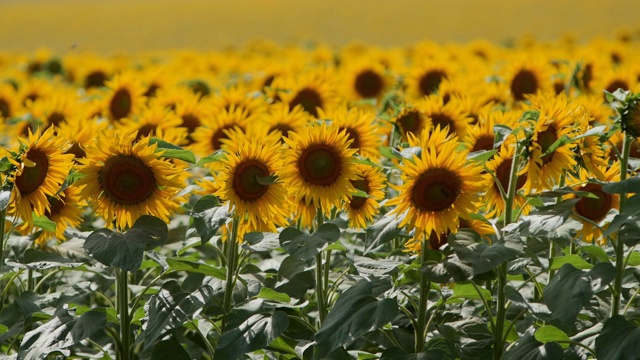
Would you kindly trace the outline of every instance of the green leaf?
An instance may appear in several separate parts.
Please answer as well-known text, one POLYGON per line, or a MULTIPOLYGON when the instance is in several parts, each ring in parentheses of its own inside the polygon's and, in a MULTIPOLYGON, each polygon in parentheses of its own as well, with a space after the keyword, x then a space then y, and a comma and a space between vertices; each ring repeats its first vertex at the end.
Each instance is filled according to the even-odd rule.
POLYGON ((276 249, 280 247, 279 238, 279 234, 275 233, 265 232, 251 232, 244 235, 242 246, 245 249, 257 252, 265 252, 270 251, 276 249))
POLYGON ((491 301, 492 297, 491 292, 483 287, 479 286, 480 294, 472 284, 468 283, 457 283, 454 285, 453 298, 462 298, 466 299, 479 300, 483 298, 487 300, 491 301))
POLYGON ((587 245, 581 247, 581 250, 588 254, 592 257, 596 259, 600 262, 608 262, 609 258, 607 254, 602 248, 602 247, 595 245, 587 245))
POLYGON ((353 197, 370 198, 371 196, 367 193, 365 191, 358 189, 354 189, 356 190, 351 193, 352 198, 353 197))
POLYGON ((244 354, 262 349, 266 347, 286 330, 289 325, 287 314, 281 311, 276 311, 272 315, 258 314, 254 314, 237 327, 227 332, 223 333, 219 340, 214 359, 240 359, 244 354))
POLYGON ((170 340, 164 340, 157 343, 154 347, 151 355, 151 359, 158 360, 191 360, 191 356, 189 354, 179 342, 170 340))
POLYGON ((596 264, 589 272, 578 270, 572 265, 568 263, 562 266, 552 279, 543 292, 543 298, 544 302, 552 313, 552 318, 556 319, 566 330, 573 331, 575 328, 575 321, 581 309, 590 302, 592 296, 596 293, 605 289, 610 282, 615 278, 616 272, 615 268, 610 262, 596 264))
POLYGON ((192 293, 184 292, 176 280, 170 280, 165 283, 157 294, 153 295, 145 307, 146 313, 147 326, 136 341, 144 344, 144 349, 150 348, 161 335, 168 331, 182 326, 197 316, 203 309, 205 305, 215 297, 215 295, 212 287, 205 284, 192 293))
POLYGON ((157 144, 157 151, 163 151, 161 156, 165 158, 172 158, 181 160, 192 164, 196 163, 196 159, 194 154, 190 151, 186 150, 179 146, 170 143, 158 138, 151 137, 149 141, 149 145, 157 144))
POLYGON ((509 235, 489 246, 480 239, 477 233, 469 229, 462 229, 457 233, 450 236, 449 243, 458 257, 463 263, 471 265, 476 276, 490 271, 505 261, 509 261, 524 253, 524 244, 519 236, 509 235))
POLYGON ((52 221, 47 217, 45 215, 39 216, 34 213, 33 214, 33 224, 37 227, 47 231, 54 232, 56 231, 56 223, 52 221))
POLYGON ((340 237, 340 230, 338 226, 332 223, 325 223, 320 226, 313 234, 309 235, 295 228, 290 227, 283 230, 280 234, 279 238, 281 246, 293 257, 304 261, 310 264, 315 260, 315 256, 328 244, 337 241, 340 237))
POLYGON ((564 353, 562 348, 559 344, 552 342, 543 343, 535 339, 533 335, 527 332, 527 334, 510 347, 504 355, 503 360, 564 360, 564 353))
POLYGON ((10 201, 12 190, 10 187, 2 187, 4 188, 0 188, 0 211, 5 210, 8 206, 10 201))
POLYGON ((255 297, 274 301, 276 302, 287 303, 287 304, 291 302, 291 297, 288 295, 284 293, 279 292, 270 288, 265 287, 261 288, 259 294, 255 297))
POLYGON ((456 255, 452 255, 441 261, 427 261, 424 265, 421 270, 424 273, 428 280, 440 283, 461 282, 467 281, 473 278, 474 274, 473 268, 471 264, 460 260, 456 255))
POLYGON ((593 268, 593 265, 584 260, 580 256, 575 254, 571 254, 571 255, 555 257, 551 259, 549 270, 558 270, 565 264, 572 264, 575 268, 584 270, 585 269, 589 269, 593 268))
POLYGON ((478 162, 483 163, 491 159, 493 156, 497 151, 496 149, 488 151, 484 150, 482 150, 474 152, 468 154, 467 159, 469 161, 478 162))
POLYGON ((627 262, 627 266, 636 266, 640 265, 640 252, 638 251, 634 251, 630 253, 627 262))
POLYGON ((106 266, 115 266, 123 270, 134 272, 140 268, 145 249, 146 250, 164 243, 168 237, 168 230, 167 226, 163 221, 152 216, 142 215, 134 224, 134 226, 123 233, 117 233, 105 228, 97 230, 90 234, 87 238, 84 244, 84 248, 89 254, 92 257, 106 266))
POLYGON ((402 221, 402 217, 399 217, 395 214, 387 213, 376 222, 368 227, 365 234, 365 254, 373 251, 384 244, 389 242, 401 234, 402 230, 398 227, 402 221))
POLYGON ((629 322, 622 315, 615 315, 605 322, 602 331, 595 341, 596 358, 600 359, 637 359, 640 352, 640 328, 629 322))
POLYGON ((217 232, 219 228, 230 222, 232 219, 228 203, 221 205, 217 197, 213 195, 205 195, 198 200, 194 205, 191 215, 196 230, 201 238, 201 243, 204 244, 208 242, 217 232))
POLYGON ((76 267, 83 264, 79 262, 74 262, 73 260, 65 258, 57 254, 33 249, 27 249, 24 254, 24 261, 28 268, 33 269, 40 270, 52 268, 57 267, 76 267))
POLYGON ((66 356, 70 355, 68 348, 104 329, 106 325, 106 318, 104 314, 96 311, 89 311, 77 318, 66 309, 61 308, 56 311, 54 318, 33 330, 26 333, 20 345, 19 359, 32 360, 40 359, 53 352, 59 352, 66 356))
POLYGON ((568 335, 563 331, 552 325, 545 325, 538 329, 535 333, 535 339, 540 342, 544 343, 553 342, 557 342, 562 343, 561 346, 565 349, 569 347, 569 343, 570 339, 568 335))
POLYGON ((180 258, 167 258, 167 263, 171 269, 181 271, 185 271, 193 273, 197 273, 202 274, 224 280, 226 279, 226 272, 224 268, 218 268, 207 264, 195 262, 180 258))
POLYGON ((386 283, 381 287, 374 287, 374 282, 365 279, 360 281, 342 293, 329 313, 315 336, 317 343, 318 357, 322 358, 342 346, 349 345, 366 333, 380 328, 393 320, 399 312, 395 299, 387 298, 380 300, 376 297, 385 287, 389 288, 390 284, 386 283))
POLYGON ((387 258, 373 259, 354 254, 349 256, 352 261, 354 266, 359 274, 365 276, 375 276, 379 277, 396 273, 401 262, 387 258))
POLYGON ((609 183, 602 186, 602 190, 608 193, 614 194, 631 193, 636 193, 640 187, 640 177, 635 176, 622 181, 609 183))
POLYGON ((265 177, 256 176, 256 179, 259 184, 264 185, 269 185, 276 184, 278 179, 279 178, 275 175, 270 175, 272 176, 263 176, 265 177))
POLYGON ((500 124, 498 124, 493 127, 494 133, 494 144, 493 148, 495 149, 499 149, 502 144, 512 132, 513 130, 509 127, 506 125, 500 124))
POLYGON ((378 148, 382 156, 388 159, 394 159, 392 158, 398 159, 402 159, 403 157, 401 153, 397 149, 390 147, 382 146, 378 148))
POLYGON ((5 157, 0 158, 0 172, 4 173, 12 169, 14 165, 10 162, 9 158, 5 156, 5 157))
POLYGON ((518 121, 518 122, 522 122, 526 121, 531 120, 537 121, 539 117, 540 114, 538 110, 528 110, 526 111, 525 111, 518 121))
POLYGON ((226 152, 225 154, 225 150, 218 150, 212 154, 202 158, 198 160, 195 166, 199 167, 205 164, 219 161, 225 158, 226 152))

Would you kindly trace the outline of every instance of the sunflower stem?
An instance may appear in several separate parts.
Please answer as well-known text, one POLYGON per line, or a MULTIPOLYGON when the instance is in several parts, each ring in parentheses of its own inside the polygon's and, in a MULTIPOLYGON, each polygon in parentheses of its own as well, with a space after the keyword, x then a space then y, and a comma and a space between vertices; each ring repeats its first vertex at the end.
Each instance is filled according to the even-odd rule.
POLYGON ((2 268, 4 265, 5 235, 6 215, 7 211, 5 207, 4 209, 0 210, 0 273, 2 273, 2 268))
POLYGON ((116 269, 117 277, 116 276, 117 296, 117 308, 120 319, 120 334, 121 350, 119 360, 127 360, 131 359, 131 335, 128 298, 128 271, 120 269, 116 269))
MULTIPOLYGON (((494 336, 493 360, 498 360, 502 359, 505 347, 504 331, 504 327, 506 319, 506 293, 508 266, 508 262, 506 261, 498 266, 498 281, 495 326, 493 330, 494 336)), ((520 143, 516 143, 516 149, 511 166, 508 187, 505 202, 504 229, 513 221, 513 206, 515 199, 518 175, 517 172, 519 166, 520 154, 520 143)))
POLYGON ((427 249, 429 245, 427 237, 423 235, 420 253, 420 289, 418 309, 417 319, 416 323, 417 327, 415 330, 415 351, 417 355, 424 350, 427 328, 426 329, 428 298, 431 284, 422 270, 423 265, 427 262, 427 249))
MULTIPOLYGON (((326 299, 324 279, 325 275, 325 268, 323 268, 323 253, 321 250, 316 256, 316 294, 318 309, 318 328, 320 328, 326 316, 327 312, 325 300, 326 299)), ((318 207, 316 214, 316 230, 324 223, 324 218, 322 208, 318 207)), ((325 265, 328 267, 328 264, 325 265)))
MULTIPOLYGON (((613 243, 616 255, 616 277, 614 281, 614 290, 612 296, 611 316, 619 315, 620 311, 622 288, 622 280, 625 268, 624 246, 624 242, 617 238, 613 243)), ((621 156, 620 173, 620 181, 624 181, 627 177, 628 167, 628 160, 632 141, 634 140, 633 137, 625 133, 623 141, 623 147, 621 156)), ((619 213, 623 213, 626 197, 626 193, 619 194, 619 213)))
POLYGON ((236 264, 238 252, 237 240, 239 224, 239 218, 235 217, 233 220, 232 229, 227 242, 227 255, 226 253, 227 261, 227 268, 224 300, 223 304, 225 312, 222 321, 222 331, 224 332, 227 326, 229 317, 232 307, 233 291, 235 287, 235 276, 237 264, 236 264))

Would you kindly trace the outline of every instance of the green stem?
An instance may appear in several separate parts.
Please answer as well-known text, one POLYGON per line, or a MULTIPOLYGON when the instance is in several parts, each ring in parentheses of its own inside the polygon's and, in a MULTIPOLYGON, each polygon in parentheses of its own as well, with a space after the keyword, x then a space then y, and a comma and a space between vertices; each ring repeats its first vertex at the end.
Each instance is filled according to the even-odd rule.
POLYGON ((120 269, 116 269, 117 275, 117 305, 120 318, 120 339, 122 344, 122 348, 120 360, 127 360, 131 359, 130 347, 131 345, 131 331, 130 327, 131 323, 129 315, 129 305, 128 282, 128 271, 120 269))
MULTIPOLYGON (((318 328, 320 328, 326 317, 327 313, 326 305, 325 301, 326 297, 325 285, 324 281, 325 271, 323 267, 323 254, 321 250, 316 256, 316 295, 318 310, 318 328)), ((324 223, 324 218, 323 213, 321 208, 319 207, 316 213, 316 230, 324 223)), ((328 267, 328 264, 325 265, 328 267)))
MULTIPOLYGON (((613 242, 616 255, 616 277, 614 281, 614 289, 612 297, 612 301, 611 316, 618 315, 620 311, 622 288, 622 280, 625 268, 624 263, 625 259, 624 256, 624 243, 619 239, 613 242)), ((620 164, 620 181, 624 181, 627 177, 628 167, 628 161, 631 145, 633 138, 629 135, 625 133, 625 136, 623 140, 623 146, 620 164)), ((626 200, 626 193, 621 193, 619 196, 619 213, 622 214, 624 209, 624 205, 626 200)))
POLYGON ((2 272, 2 268, 4 265, 5 235, 5 231, 6 215, 7 211, 5 207, 4 209, 0 210, 0 275, 2 272))
POLYGON ((228 320, 232 307, 233 291, 235 287, 235 275, 237 264, 236 262, 238 253, 238 247, 237 242, 239 223, 239 218, 235 217, 233 220, 232 229, 227 242, 227 246, 226 263, 227 267, 224 302, 223 303, 225 313, 224 314, 222 324, 222 330, 225 332, 228 320))
POLYGON ((426 328, 427 317, 428 297, 431 284, 422 270, 422 266, 427 262, 427 251, 429 243, 427 237, 423 235, 420 253, 420 275, 419 284, 420 288, 418 310, 415 333, 415 353, 419 353, 423 352, 424 348, 427 329, 426 328))

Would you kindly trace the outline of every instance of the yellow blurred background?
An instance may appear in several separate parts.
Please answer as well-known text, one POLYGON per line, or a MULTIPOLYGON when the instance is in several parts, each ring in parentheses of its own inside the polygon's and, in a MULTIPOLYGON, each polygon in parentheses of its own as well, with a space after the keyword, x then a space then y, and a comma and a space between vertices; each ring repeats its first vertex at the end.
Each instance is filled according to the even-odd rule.
POLYGON ((0 50, 32 51, 43 46, 62 54, 71 49, 102 52, 155 50, 173 48, 213 49, 231 45, 240 45, 252 39, 270 39, 280 43, 318 41, 337 46, 354 41, 384 46, 400 46, 424 40, 464 42, 480 38, 503 43, 529 34, 540 40, 553 40, 570 33, 580 41, 595 37, 612 38, 617 30, 626 29, 634 34, 639 31, 640 1, 614 0, 415 0, 193 0, 0 0, 0 50))

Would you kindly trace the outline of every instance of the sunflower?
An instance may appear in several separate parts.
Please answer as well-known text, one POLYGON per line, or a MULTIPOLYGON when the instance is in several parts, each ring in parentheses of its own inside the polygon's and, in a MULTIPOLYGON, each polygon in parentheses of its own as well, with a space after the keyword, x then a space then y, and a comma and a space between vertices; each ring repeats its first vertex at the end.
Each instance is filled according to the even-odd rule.
POLYGON ((430 128, 434 128, 438 126, 443 129, 447 128, 449 132, 456 135, 461 141, 465 141, 470 124, 473 120, 462 108, 459 98, 454 97, 445 105, 441 96, 432 95, 427 97, 422 101, 418 103, 418 107, 422 110, 422 114, 430 119, 430 128))
POLYGON ((379 129, 375 122, 375 113, 355 108, 349 109, 345 107, 334 107, 326 111, 319 110, 319 118, 330 120, 338 127, 340 131, 346 131, 351 142, 350 148, 355 149, 358 154, 365 158, 376 159, 380 156, 378 148, 382 145, 382 140, 379 134, 379 129))
POLYGON ((17 95, 21 102, 23 106, 30 105, 30 103, 39 100, 45 100, 54 94, 54 90, 58 85, 56 83, 55 87, 50 81, 40 78, 28 78, 25 82, 21 84, 17 95))
POLYGON ((519 173, 528 175, 524 188, 527 194, 550 188, 557 184, 567 169, 571 170, 576 164, 573 151, 576 145, 575 143, 568 143, 560 146, 549 153, 545 154, 554 143, 563 136, 573 136, 577 126, 576 117, 580 115, 576 108, 569 104, 566 95, 531 98, 534 105, 539 111, 539 117, 532 132, 528 150, 529 156, 525 166, 519 173))
POLYGON ((296 200, 295 196, 290 196, 290 203, 294 204, 293 207, 293 219, 298 228, 305 228, 310 229, 314 226, 314 222, 317 214, 317 207, 313 201, 313 199, 308 198, 305 194, 298 200, 296 200))
POLYGON ((385 70, 383 65, 374 61, 366 59, 360 59, 351 61, 345 65, 341 69, 344 88, 343 91, 347 98, 352 100, 369 99, 380 99, 392 85, 392 80, 385 70))
POLYGON ((96 134, 106 130, 108 123, 88 120, 80 116, 70 118, 67 122, 60 123, 60 127, 56 129, 58 137, 65 139, 69 145, 65 148, 64 153, 73 155, 75 164, 79 164, 80 159, 86 158, 86 147, 90 145, 94 140, 96 134))
POLYGON ((540 92, 546 93, 553 91, 553 86, 551 80, 551 75, 552 71, 550 67, 543 59, 527 57, 523 59, 513 61, 511 66, 506 71, 506 78, 509 85, 511 95, 514 101, 518 102, 526 99, 525 95, 531 95, 540 92))
MULTIPOLYGON (((505 210, 505 202, 502 191, 506 194, 508 190, 509 182, 509 177, 513 161, 515 150, 515 145, 503 144, 491 160, 486 162, 486 166, 488 173, 483 174, 482 187, 485 190, 482 203, 484 204, 487 217, 494 218, 501 216, 505 210)), ((517 175, 515 196, 513 204, 513 208, 525 214, 529 212, 530 208, 527 204, 527 200, 518 190, 522 189, 527 179, 527 173, 517 175)))
MULTIPOLYGON (((494 129, 496 125, 505 125, 512 129, 516 127, 520 115, 514 111, 491 111, 489 112, 478 114, 479 121, 469 128, 468 136, 465 144, 470 150, 470 152, 485 150, 489 151, 494 149, 495 137, 495 131, 494 129)), ((508 141, 512 141, 513 137, 509 137, 508 141)))
POLYGON ((249 116, 246 109, 236 108, 233 106, 228 110, 221 110, 215 113, 209 114, 203 118, 203 125, 197 129, 192 135, 194 142, 190 147, 194 152, 202 156, 207 156, 223 148, 223 140, 230 138, 227 132, 234 129, 246 134, 251 122, 255 121, 255 116, 249 116))
MULTIPOLYGON (((604 191, 600 182, 592 182, 588 180, 593 175, 583 169, 576 180, 577 185, 573 186, 574 190, 590 192, 598 198, 582 197, 574 206, 573 211, 576 215, 577 220, 581 222, 582 226, 577 235, 587 242, 596 242, 603 243, 602 235, 603 231, 607 227, 603 223, 607 215, 614 209, 619 209, 619 195, 615 194, 611 194, 604 191)), ((599 169, 603 177, 597 180, 609 182, 619 181, 620 169, 620 162, 615 162, 611 167, 599 169)), ((575 194, 569 197, 577 197, 575 194)))
MULTIPOLYGON (((496 233, 491 225, 482 221, 469 218, 458 217, 459 226, 458 229, 471 229, 489 241, 488 235, 496 233)), ((443 233, 437 233, 433 230, 429 236, 429 245, 431 249, 439 250, 446 244, 447 244, 450 231, 443 233)), ((405 244, 405 248, 410 252, 417 253, 421 252, 422 241, 419 241, 415 238, 413 238, 405 244)))
POLYGON ((426 135, 423 139, 421 156, 413 155, 412 161, 406 161, 399 167, 402 172, 403 185, 389 185, 398 191, 399 195, 386 203, 390 206, 396 206, 391 212, 403 216, 400 226, 410 229, 416 229, 416 238, 421 238, 420 234, 442 234, 448 231, 455 232, 459 225, 459 217, 467 217, 477 208, 476 203, 478 193, 482 191, 481 180, 482 167, 466 161, 467 151, 456 152, 458 141, 449 141, 445 143, 436 143, 426 135))
POLYGON ((18 169, 8 177, 14 185, 11 197, 12 210, 8 213, 18 216, 28 223, 32 223, 32 212, 39 216, 44 215, 46 211, 50 211, 50 205, 47 198, 56 194, 66 179, 72 166, 73 156, 69 154, 63 154, 62 150, 65 146, 65 140, 55 135, 52 127, 43 132, 39 130, 33 135, 29 129, 27 141, 21 146, 22 150, 17 160, 10 160, 18 169))
POLYGON ((412 98, 417 99, 437 93, 440 85, 445 79, 450 79, 455 72, 445 60, 428 60, 413 66, 405 75, 405 83, 407 86, 408 93, 412 98))
POLYGON ((290 214, 287 204, 287 191, 280 181, 266 182, 270 176, 276 176, 281 167, 281 160, 279 154, 280 143, 265 143, 258 139, 249 140, 242 137, 237 137, 236 152, 228 152, 222 164, 220 173, 216 180, 222 187, 214 194, 230 202, 230 208, 234 210, 236 215, 240 220, 243 232, 260 231, 277 232, 276 227, 285 225, 290 214))
POLYGON ((172 163, 161 158, 161 152, 157 152, 157 144, 149 145, 149 138, 144 138, 135 143, 136 133, 127 133, 117 132, 112 136, 103 133, 98 136, 93 145, 87 148, 87 157, 81 161, 83 165, 78 171, 85 176, 76 182, 81 188, 81 199, 91 198, 93 210, 103 218, 109 227, 114 226, 120 229, 130 228, 141 215, 151 215, 168 222, 171 211, 180 205, 175 201, 175 195, 183 186, 179 180, 180 172, 172 163))
POLYGON ((267 105, 265 97, 260 92, 252 91, 247 87, 239 86, 235 86, 230 88, 221 90, 219 93, 216 93, 211 96, 211 104, 214 109, 223 109, 229 111, 232 107, 246 111, 247 115, 259 115, 267 111, 267 105))
POLYGON ((267 114, 263 115, 260 119, 258 126, 262 128, 261 132, 266 134, 277 133, 282 138, 287 137, 290 131, 297 132, 304 128, 307 124, 313 120, 312 116, 303 110, 303 108, 299 105, 292 109, 286 103, 276 103, 269 106, 269 110, 267 114))
POLYGON ((407 105, 400 110, 400 112, 391 120, 399 129, 402 135, 403 141, 406 141, 409 133, 419 136, 423 131, 429 127, 429 120, 421 108, 413 105, 407 105))
MULTIPOLYGON (((64 233, 67 228, 77 228, 82 221, 82 214, 86 205, 85 201, 80 200, 80 189, 76 186, 70 185, 56 195, 48 198, 49 204, 49 210, 45 211, 44 216, 56 224, 56 231, 43 230, 39 236, 35 240, 37 245, 41 246, 45 246, 50 239, 56 239, 60 242, 66 240, 64 233)), ((30 229, 34 226, 29 226, 25 223, 30 229)))
POLYGON ((620 124, 623 130, 630 135, 636 138, 640 136, 640 100, 634 99, 625 104, 623 108, 619 109, 620 115, 620 124))
POLYGON ((336 88, 332 80, 334 75, 328 71, 314 71, 295 78, 279 78, 274 80, 272 88, 288 90, 278 93, 279 97, 292 108, 301 105, 304 110, 316 118, 318 114, 317 109, 323 109, 336 103, 337 99, 336 88))
POLYGON ((137 140, 148 136, 157 137, 173 144, 182 145, 186 143, 187 139, 187 129, 179 126, 182 124, 182 119, 173 113, 157 105, 143 109, 140 115, 135 120, 129 119, 123 119, 116 127, 130 132, 137 131, 137 140))
POLYGON ((129 118, 139 113, 144 106, 146 100, 144 96, 145 89, 133 75, 126 75, 122 74, 116 76, 110 81, 106 81, 107 91, 105 96, 104 115, 113 122, 118 122, 125 118, 129 118))
POLYGON ((367 197, 354 196, 348 201, 344 203, 343 208, 347 211, 349 218, 349 226, 356 228, 366 228, 367 223, 370 222, 379 211, 380 206, 379 201, 383 200, 385 196, 384 190, 386 185, 386 178, 379 168, 370 165, 362 164, 356 164, 357 175, 361 178, 350 181, 355 189, 366 193, 367 197))
POLYGON ((285 185, 289 190, 297 203, 306 195, 307 202, 313 201, 325 214, 329 213, 334 206, 339 207, 342 201, 348 200, 354 190, 351 181, 357 179, 355 164, 352 156, 356 151, 349 148, 351 142, 346 131, 340 131, 336 124, 328 125, 323 122, 319 124, 314 124, 305 128, 299 133, 290 132, 285 141, 290 148, 285 150, 284 158, 285 164, 281 173, 281 177, 285 185))
POLYGON ((18 115, 18 110, 20 105, 17 101, 17 95, 15 89, 11 86, 7 84, 0 84, 0 120, 7 120, 18 115))
POLYGON ((56 127, 67 121, 71 118, 80 114, 84 114, 84 108, 83 103, 81 103, 76 93, 65 88, 61 88, 55 92, 49 97, 47 99, 35 101, 28 107, 32 116, 40 121, 45 127, 54 126, 56 127))

